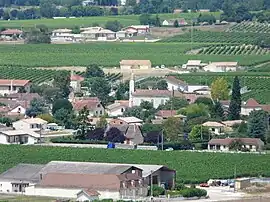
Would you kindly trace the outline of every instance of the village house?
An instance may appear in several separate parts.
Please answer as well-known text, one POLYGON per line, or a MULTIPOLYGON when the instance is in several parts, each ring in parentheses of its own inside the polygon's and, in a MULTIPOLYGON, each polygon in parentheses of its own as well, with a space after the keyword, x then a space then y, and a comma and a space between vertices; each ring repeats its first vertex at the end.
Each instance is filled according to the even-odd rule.
POLYGON ((135 124, 131 124, 121 123, 123 124, 112 123, 112 120, 106 129, 104 134, 106 137, 106 133, 113 128, 117 128, 118 129, 120 134, 123 135, 124 135, 125 139, 124 144, 131 145, 138 145, 143 143, 144 142, 144 138, 141 130, 140 125, 133 123, 135 124))
POLYGON ((136 36, 137 36, 137 31, 135 30, 129 29, 131 30, 121 30, 117 32, 116 33, 116 38, 119 39, 130 38, 136 36))
POLYGON ((33 131, 29 130, 1 130, 0 133, 0 144, 22 144, 29 145, 37 143, 41 139, 41 135, 33 131))
POLYGON ((53 30, 52 33, 52 37, 66 36, 66 34, 71 34, 72 32, 72 30, 70 29, 55 29, 57 30, 53 30))
POLYGON ((182 65, 182 68, 185 69, 192 71, 196 71, 200 70, 198 71, 203 71, 204 66, 208 65, 206 64, 201 62, 201 60, 188 60, 188 62, 187 63, 182 65))
POLYGON ((251 151, 260 151, 263 149, 264 143, 261 139, 257 138, 226 138, 224 139, 211 139, 208 143, 208 150, 212 150, 229 151, 229 150, 230 145, 235 141, 238 141, 241 145, 242 143, 242 148, 248 149, 251 151))
POLYGON ((0 79, 0 95, 6 95, 16 93, 18 92, 20 88, 23 88, 26 92, 30 92, 31 81, 29 80, 20 80, 0 79))
POLYGON ((112 40, 116 39, 116 33, 110 30, 99 27, 88 27, 90 28, 86 28, 85 31, 81 32, 82 37, 86 40, 112 40))
POLYGON ((207 127, 208 127, 211 134, 216 135, 220 135, 224 134, 225 130, 225 125, 221 123, 217 122, 208 121, 208 122, 203 123, 202 126, 207 127))
POLYGON ((172 91, 175 90, 184 91, 186 89, 188 84, 185 81, 178 79, 174 76, 167 76, 165 79, 167 83, 168 86, 168 90, 172 91))
POLYGON ((81 82, 84 81, 84 77, 74 74, 72 70, 70 78, 70 85, 72 88, 74 92, 81 92, 81 82))
POLYGON ((150 26, 148 25, 132 25, 130 26, 129 26, 125 28, 122 29, 125 31, 130 31, 128 32, 132 31, 136 31, 137 33, 137 35, 144 35, 150 33, 150 26))
POLYGON ((98 200, 100 194, 96 191, 90 190, 91 189, 87 189, 83 190, 77 193, 77 196, 76 201, 80 202, 91 201, 98 200))
POLYGON ((238 62, 213 62, 208 65, 203 67, 204 71, 215 72, 234 72, 238 70, 238 62))
POLYGON ((21 38, 21 36, 23 33, 23 31, 16 29, 9 29, 5 30, 1 32, 0 31, 1 38, 9 40, 15 38, 13 37, 17 38, 21 38))
POLYGON ((185 26, 189 24, 184 20, 186 19, 182 18, 179 18, 181 19, 173 19, 165 20, 162 22, 162 26, 174 26, 175 21, 179 22, 178 23, 178 26, 185 26))
POLYGON ((106 113, 107 111, 108 116, 113 117, 122 116, 124 112, 129 106, 129 101, 127 100, 115 100, 115 103, 112 104, 107 106, 106 109, 106 113))
MULTIPOLYGON (((263 110, 267 112, 270 112, 270 105, 264 104, 259 104, 255 99, 251 98, 246 101, 247 102, 242 102, 241 106, 241 110, 240 114, 246 116, 247 116, 254 110, 263 110)), ((228 111, 230 103, 230 101, 228 100, 222 100, 224 101, 220 101, 225 111, 228 111)))
POLYGON ((88 97, 90 98, 74 99, 72 102, 73 108, 77 114, 78 114, 80 110, 82 110, 85 106, 89 111, 89 115, 92 116, 97 116, 95 117, 103 116, 105 112, 105 108, 104 107, 99 99, 100 98, 94 97, 88 97))
POLYGON ((47 124, 48 122, 40 118, 26 118, 17 121, 12 124, 16 131, 17 130, 24 130, 29 131, 27 130, 42 132, 42 131, 47 129, 47 124))
POLYGON ((152 65, 150 60, 121 60, 120 63, 120 69, 122 70, 139 69, 151 69, 152 65))
POLYGON ((168 189, 174 188, 175 184, 176 171, 162 165, 128 164, 107 163, 85 162, 76 162, 52 161, 44 165, 34 164, 20 164, 8 170, 0 175, 0 192, 14 194, 14 193, 27 195, 42 196, 73 199, 83 198, 81 191, 85 192, 92 191, 88 194, 99 199, 111 198, 115 200, 124 199, 133 199, 146 196, 148 191, 147 187, 151 184, 150 178, 154 185, 163 186, 168 189))
POLYGON ((179 114, 178 115, 176 110, 159 110, 156 114, 154 119, 152 121, 153 124, 161 124, 166 120, 171 117, 177 118, 178 119, 182 122, 185 122, 187 117, 183 115, 179 114))

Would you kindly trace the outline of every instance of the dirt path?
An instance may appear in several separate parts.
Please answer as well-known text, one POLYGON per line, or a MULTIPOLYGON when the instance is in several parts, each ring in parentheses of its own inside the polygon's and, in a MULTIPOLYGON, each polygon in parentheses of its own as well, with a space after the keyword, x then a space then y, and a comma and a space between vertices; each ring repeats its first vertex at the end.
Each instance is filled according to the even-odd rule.
POLYGON ((268 62, 261 63, 257 65, 254 66, 254 68, 258 68, 268 64, 270 65, 270 61, 266 61, 268 62))

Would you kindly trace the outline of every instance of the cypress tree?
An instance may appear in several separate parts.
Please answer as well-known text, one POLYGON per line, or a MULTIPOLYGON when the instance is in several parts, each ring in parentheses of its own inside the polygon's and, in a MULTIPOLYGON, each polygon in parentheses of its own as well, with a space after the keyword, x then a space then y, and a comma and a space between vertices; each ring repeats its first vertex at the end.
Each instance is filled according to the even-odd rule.
POLYGON ((234 78, 232 90, 232 94, 228 112, 228 116, 229 120, 238 120, 240 119, 241 105, 241 89, 240 82, 238 76, 237 76, 234 78))

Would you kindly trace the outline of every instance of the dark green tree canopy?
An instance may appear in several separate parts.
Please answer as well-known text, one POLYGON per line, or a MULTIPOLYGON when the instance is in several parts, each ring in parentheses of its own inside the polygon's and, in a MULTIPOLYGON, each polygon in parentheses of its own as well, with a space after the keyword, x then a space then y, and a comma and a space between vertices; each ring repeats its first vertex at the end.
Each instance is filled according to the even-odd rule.
POLYGON ((70 112, 70 110, 71 112, 73 108, 72 104, 68 101, 70 100, 64 99, 59 99, 57 100, 53 103, 52 112, 54 115, 58 110, 63 109, 65 109, 70 112))
POLYGON ((255 110, 251 112, 248 119, 248 125, 247 134, 251 137, 255 138, 259 138, 264 141, 265 140, 265 136, 267 131, 267 126, 269 119, 268 115, 265 111, 261 110, 255 110))
POLYGON ((238 76, 237 75, 234 79, 232 90, 232 94, 230 103, 229 108, 229 112, 228 116, 230 120, 238 120, 240 119, 241 107, 241 89, 240 82, 238 78, 238 76))
POLYGON ((96 64, 92 64, 88 66, 86 70, 85 75, 86 78, 97 77, 104 77, 105 75, 102 69, 96 64))

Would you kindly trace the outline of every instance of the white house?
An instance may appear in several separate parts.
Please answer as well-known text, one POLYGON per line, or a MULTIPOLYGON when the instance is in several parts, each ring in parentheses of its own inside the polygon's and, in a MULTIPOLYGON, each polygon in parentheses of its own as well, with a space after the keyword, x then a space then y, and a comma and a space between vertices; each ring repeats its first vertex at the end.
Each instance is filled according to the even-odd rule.
POLYGON ((92 190, 83 190, 77 193, 77 197, 76 201, 81 202, 89 201, 89 202, 91 201, 98 200, 100 194, 96 191, 92 190))
POLYGON ((225 129, 225 125, 222 124, 218 122, 213 122, 209 121, 204 123, 203 122, 202 126, 210 128, 209 129, 210 133, 214 134, 215 135, 220 135, 224 134, 225 129))
POLYGON ((81 32, 82 37, 87 40, 111 40, 116 39, 116 33, 110 30, 99 27, 88 27, 90 28, 86 28, 85 31, 81 32))
POLYGON ((57 30, 53 30, 52 33, 52 37, 66 36, 67 34, 71 34, 72 32, 72 30, 70 29, 55 29, 57 30))
POLYGON ((206 64, 201 62, 201 60, 188 60, 188 61, 187 63, 182 65, 182 68, 193 71, 195 70, 198 71, 196 70, 200 70, 202 71, 204 66, 208 65, 206 64))
POLYGON ((72 70, 70 80, 70 85, 74 91, 75 92, 81 92, 81 82, 84 81, 84 77, 74 74, 72 70))
POLYGON ((107 106, 106 109, 108 115, 112 117, 118 116, 122 116, 124 112, 129 106, 129 101, 127 100, 115 100, 115 103, 112 104, 107 106))
POLYGON ((30 92, 31 81, 29 80, 16 80, 4 79, 0 79, 0 93, 1 95, 17 93, 20 88, 23 88, 27 91, 25 92, 30 92))
POLYGON ((242 146, 240 147, 248 149, 251 151, 259 151, 263 149, 264 143, 261 139, 257 138, 226 138, 224 139, 211 139, 208 143, 208 150, 216 150, 225 151, 229 151, 229 147, 234 141, 238 141, 242 146))
POLYGON ((168 86, 168 90, 172 91, 173 90, 177 90, 184 91, 187 87, 188 84, 186 82, 176 78, 177 77, 171 76, 167 76, 165 80, 166 80, 168 86))
POLYGON ((162 22, 162 26, 174 26, 175 21, 179 22, 178 23, 178 26, 184 26, 188 24, 185 20, 184 18, 179 18, 181 19, 173 19, 165 20, 162 22))
POLYGON ((27 119, 22 119, 17 121, 12 124, 15 129, 18 130, 24 130, 41 131, 47 129, 47 121, 44 120, 40 118, 25 118, 27 119))
POLYGON ((238 70, 238 62, 213 62, 208 65, 203 67, 204 71, 215 72, 234 72, 238 70))
POLYGON ((121 60, 120 63, 120 69, 122 70, 139 69, 151 69, 151 67, 152 65, 150 60, 121 60))
POLYGON ((24 144, 28 145, 37 143, 40 138, 41 138, 40 134, 37 133, 33 131, 27 130, 7 130, 3 131, 0 131, 0 144, 24 144))

